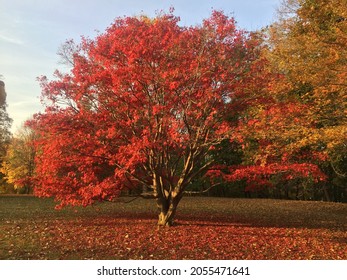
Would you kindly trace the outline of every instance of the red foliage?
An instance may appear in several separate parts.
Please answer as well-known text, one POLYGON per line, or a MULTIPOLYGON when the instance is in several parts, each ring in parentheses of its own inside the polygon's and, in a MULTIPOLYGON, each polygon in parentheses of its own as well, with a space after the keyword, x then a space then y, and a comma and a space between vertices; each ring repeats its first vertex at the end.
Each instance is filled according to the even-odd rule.
MULTIPOLYGON (((194 178, 203 174, 213 165, 214 160, 208 156, 211 148, 225 139, 244 140, 243 136, 237 133, 236 127, 253 128, 258 124, 254 119, 242 124, 238 116, 251 106, 266 104, 271 100, 267 93, 274 75, 265 70, 266 61, 259 56, 259 43, 256 38, 236 29, 234 20, 219 12, 214 12, 201 26, 187 28, 178 26, 178 19, 171 14, 165 14, 152 19, 145 17, 133 17, 119 18, 106 31, 94 40, 84 39, 73 57, 73 67, 70 74, 56 73, 56 81, 47 81, 46 77, 41 77, 42 98, 47 104, 45 113, 37 115, 29 124, 40 136, 36 143, 38 148, 35 193, 41 196, 55 196, 64 205, 90 204, 98 200, 113 199, 125 188, 144 185, 153 190, 156 196, 177 206, 184 190, 194 178)), ((315 166, 294 164, 283 160, 268 161, 265 165, 255 162, 259 166, 233 168, 225 174, 218 174, 228 180, 246 178, 250 181, 261 183, 270 175, 280 171, 290 176, 321 175, 315 166), (287 174, 290 169, 295 175, 287 174)), ((270 146, 272 142, 265 139, 259 139, 259 144, 270 146)), ((265 111, 272 116, 277 115, 272 110, 265 111)))
POLYGON ((45 113, 36 115, 29 125, 41 135, 37 143, 39 151, 37 158, 36 194, 43 196, 55 196, 63 204, 89 204, 97 200, 111 199, 127 186, 141 184, 153 189, 153 179, 158 186, 157 193, 166 190, 162 195, 167 199, 181 194, 190 181, 199 174, 205 172, 212 162, 204 162, 211 146, 231 136, 231 126, 236 125, 223 120, 229 111, 234 113, 244 110, 242 104, 252 97, 254 87, 260 89, 266 81, 254 64, 257 57, 255 50, 256 42, 248 39, 244 33, 236 29, 234 20, 217 11, 201 26, 188 28, 178 26, 178 19, 169 13, 153 19, 133 17, 120 18, 102 34, 93 41, 84 39, 79 49, 74 55, 73 68, 70 74, 56 73, 57 80, 49 81, 44 77, 40 78, 42 89, 42 99, 48 103, 45 113))
POLYGON ((231 167, 219 166, 209 170, 206 175, 212 179, 218 179, 222 178, 227 181, 231 181, 246 180, 248 186, 246 190, 247 191, 255 190, 263 186, 271 186, 270 180, 271 176, 277 174, 282 176, 283 180, 291 180, 296 178, 300 178, 311 177, 316 181, 325 180, 326 176, 316 164, 302 163, 292 164, 283 162, 285 163, 275 163, 269 164, 262 166, 257 165, 253 166, 233 166, 231 167))

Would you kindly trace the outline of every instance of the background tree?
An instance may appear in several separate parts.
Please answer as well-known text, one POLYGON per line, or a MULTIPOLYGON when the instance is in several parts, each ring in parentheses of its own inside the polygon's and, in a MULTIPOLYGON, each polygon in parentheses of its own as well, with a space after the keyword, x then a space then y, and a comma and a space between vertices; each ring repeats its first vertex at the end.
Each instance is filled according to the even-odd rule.
POLYGON ((0 139, 1 153, 3 153, 6 145, 11 136, 10 128, 12 123, 12 121, 8 115, 7 111, 6 110, 7 105, 6 102, 6 97, 7 95, 5 89, 5 83, 2 81, 0 81, 0 139))
POLYGON ((347 89, 346 78, 347 70, 346 66, 347 56, 347 6, 344 0, 323 1, 309 0, 287 0, 280 12, 280 20, 270 28, 270 46, 268 55, 274 70, 286 77, 276 85, 282 93, 281 97, 301 104, 300 118, 296 118, 299 122, 283 135, 283 140, 291 138, 289 146, 291 150, 304 152, 308 150, 314 150, 321 155, 321 160, 325 155, 330 165, 321 164, 327 174, 333 174, 341 180, 346 177, 347 169, 345 155, 347 151, 346 141, 347 129, 346 123, 347 115, 346 102, 347 98, 346 93, 347 89))
POLYGON ((285 191, 285 196, 289 198, 288 185, 283 184, 288 181, 292 185, 298 184, 299 180, 308 180, 316 183, 324 181, 326 177, 316 163, 325 161, 325 155, 315 149, 309 149, 305 146, 298 145, 303 139, 303 132, 315 128, 315 124, 306 120, 311 107, 288 94, 288 82, 285 75, 272 67, 267 57, 271 49, 262 32, 252 33, 252 39, 259 42, 256 49, 258 58, 257 63, 252 67, 262 65, 261 72, 267 83, 262 85, 263 91, 258 91, 253 87, 251 97, 241 101, 247 105, 242 114, 236 116, 238 125, 233 138, 242 149, 242 160, 241 164, 227 168, 221 165, 221 170, 215 169, 209 172, 211 176, 219 180, 223 178, 227 180, 246 180, 246 193, 257 192, 261 196, 265 196, 271 192, 275 193, 276 186, 281 186, 276 197, 282 197, 281 193, 285 191))
POLYGON ((0 81, 0 106, 3 106, 6 102, 6 94, 7 96, 5 89, 5 83, 2 81, 0 81))
MULTIPOLYGON (((7 105, 6 102, 6 98, 5 83, 2 81, 0 81, 0 164, 3 160, 3 158, 6 153, 7 148, 11 138, 11 134, 10 130, 12 122, 12 121, 8 114, 6 109, 7 105)), ((2 189, 6 189, 8 187, 6 181, 4 180, 4 176, 1 172, 0 175, 0 184, 2 188, 2 189)))
POLYGON ((32 192, 33 189, 31 179, 34 174, 35 168, 35 155, 36 151, 34 147, 33 143, 36 137, 33 131, 28 127, 22 127, 16 134, 12 139, 7 149, 6 155, 4 156, 1 170, 4 175, 7 182, 14 185, 14 187, 18 192, 27 194, 32 192))

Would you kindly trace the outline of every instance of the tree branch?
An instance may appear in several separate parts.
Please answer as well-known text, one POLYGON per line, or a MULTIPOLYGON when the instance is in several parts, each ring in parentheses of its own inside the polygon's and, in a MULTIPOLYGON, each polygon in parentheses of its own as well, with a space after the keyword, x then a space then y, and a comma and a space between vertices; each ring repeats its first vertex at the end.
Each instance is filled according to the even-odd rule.
POLYGON ((213 188, 217 186, 223 184, 221 183, 217 183, 210 186, 210 187, 204 190, 200 191, 184 191, 184 194, 192 195, 193 194, 202 194, 206 193, 213 188))

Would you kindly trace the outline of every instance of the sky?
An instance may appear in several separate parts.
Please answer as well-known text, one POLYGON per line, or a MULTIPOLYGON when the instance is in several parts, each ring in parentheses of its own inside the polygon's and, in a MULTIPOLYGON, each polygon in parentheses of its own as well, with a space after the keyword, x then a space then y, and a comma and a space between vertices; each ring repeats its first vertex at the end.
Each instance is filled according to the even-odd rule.
POLYGON ((0 0, 0 79, 5 82, 7 95, 8 112, 13 121, 12 132, 17 131, 27 119, 31 118, 33 114, 44 110, 40 100, 41 90, 36 78, 42 75, 50 77, 56 69, 64 70, 65 66, 61 64, 57 52, 60 46, 68 39, 74 39, 77 43, 82 36, 93 38, 100 32, 104 31, 117 17, 142 15, 155 16, 156 12, 163 10, 168 12, 171 6, 175 9, 174 14, 181 18, 181 25, 189 26, 199 24, 204 19, 209 17, 213 9, 222 10, 228 15, 233 16, 241 29, 250 30, 256 30, 272 23, 276 17, 276 11, 282 0, 0 0))

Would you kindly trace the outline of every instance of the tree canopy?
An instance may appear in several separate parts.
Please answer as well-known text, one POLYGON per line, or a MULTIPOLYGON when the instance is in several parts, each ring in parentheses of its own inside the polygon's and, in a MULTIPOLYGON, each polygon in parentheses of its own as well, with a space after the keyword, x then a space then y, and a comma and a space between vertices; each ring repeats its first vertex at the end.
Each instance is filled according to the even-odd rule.
POLYGON ((32 179, 36 184, 35 193, 41 196, 53 196, 64 205, 88 205, 99 200, 111 200, 120 195, 123 190, 142 187, 146 192, 142 196, 156 198, 159 211, 159 225, 171 225, 178 205, 186 190, 195 179, 207 176, 213 183, 218 177, 228 181, 246 179, 250 185, 266 183, 273 174, 279 173, 286 179, 311 176, 317 179, 323 179, 324 175, 314 163, 305 161, 305 155, 298 156, 283 149, 284 143, 275 132, 275 128, 292 127, 294 123, 282 116, 285 112, 298 119, 307 108, 300 102, 285 102, 278 92, 278 80, 284 80, 283 74, 272 70, 266 57, 262 53, 265 42, 256 34, 250 34, 238 29, 235 20, 215 10, 201 25, 189 27, 179 26, 179 19, 170 13, 157 15, 154 19, 145 16, 118 18, 105 32, 94 39, 84 39, 78 46, 71 40, 61 51, 72 66, 70 73, 55 72, 56 80, 50 81, 44 76, 40 78, 42 89, 42 98, 46 105, 45 113, 38 114, 28 123, 36 134, 36 170, 32 179), (228 142, 232 145, 236 144, 243 148, 243 162, 231 166, 217 158, 214 151, 228 142))
POLYGON ((45 114, 37 115, 31 124, 41 135, 38 142, 40 149, 36 179, 39 183, 36 192, 41 195, 54 195, 65 204, 89 204, 96 200, 111 199, 120 194, 122 189, 142 185, 151 191, 161 209, 160 224, 170 224, 177 205, 185 189, 196 176, 207 171, 212 163, 207 157, 210 148, 230 136, 230 125, 223 119, 230 107, 228 100, 240 95, 245 84, 243 78, 254 58, 247 45, 245 35, 235 27, 235 21, 216 11, 202 26, 188 28, 178 26, 178 19, 169 13, 152 19, 145 17, 130 17, 117 19, 107 31, 94 40, 83 40, 78 53, 73 53, 73 68, 70 74, 56 73, 57 81, 48 82, 43 76, 41 80, 44 97, 53 103, 47 107, 45 114))
POLYGON ((7 148, 6 153, 3 158, 2 166, 1 171, 5 176, 8 183, 13 184, 14 189, 23 193, 31 193, 33 188, 32 183, 31 177, 33 176, 35 168, 35 149, 33 143, 35 139, 35 135, 33 131, 28 127, 22 127, 11 140, 7 148))
MULTIPOLYGON (((347 6, 345 0, 322 1, 312 0, 289 0, 284 2, 280 20, 270 28, 270 48, 267 56, 271 62, 274 70, 283 75, 284 80, 277 82, 277 87, 284 89, 286 97, 302 104, 301 116, 294 129, 288 130, 283 136, 283 141, 290 136, 295 140, 290 143, 291 150, 296 151, 311 149, 316 151, 316 155, 321 154, 320 158, 330 163, 330 168, 339 179, 346 178, 347 172, 346 158, 347 118, 347 91, 346 76, 347 70, 346 66, 347 54, 346 50, 347 40, 347 6)), ((329 166, 325 169, 329 173, 329 166)))

